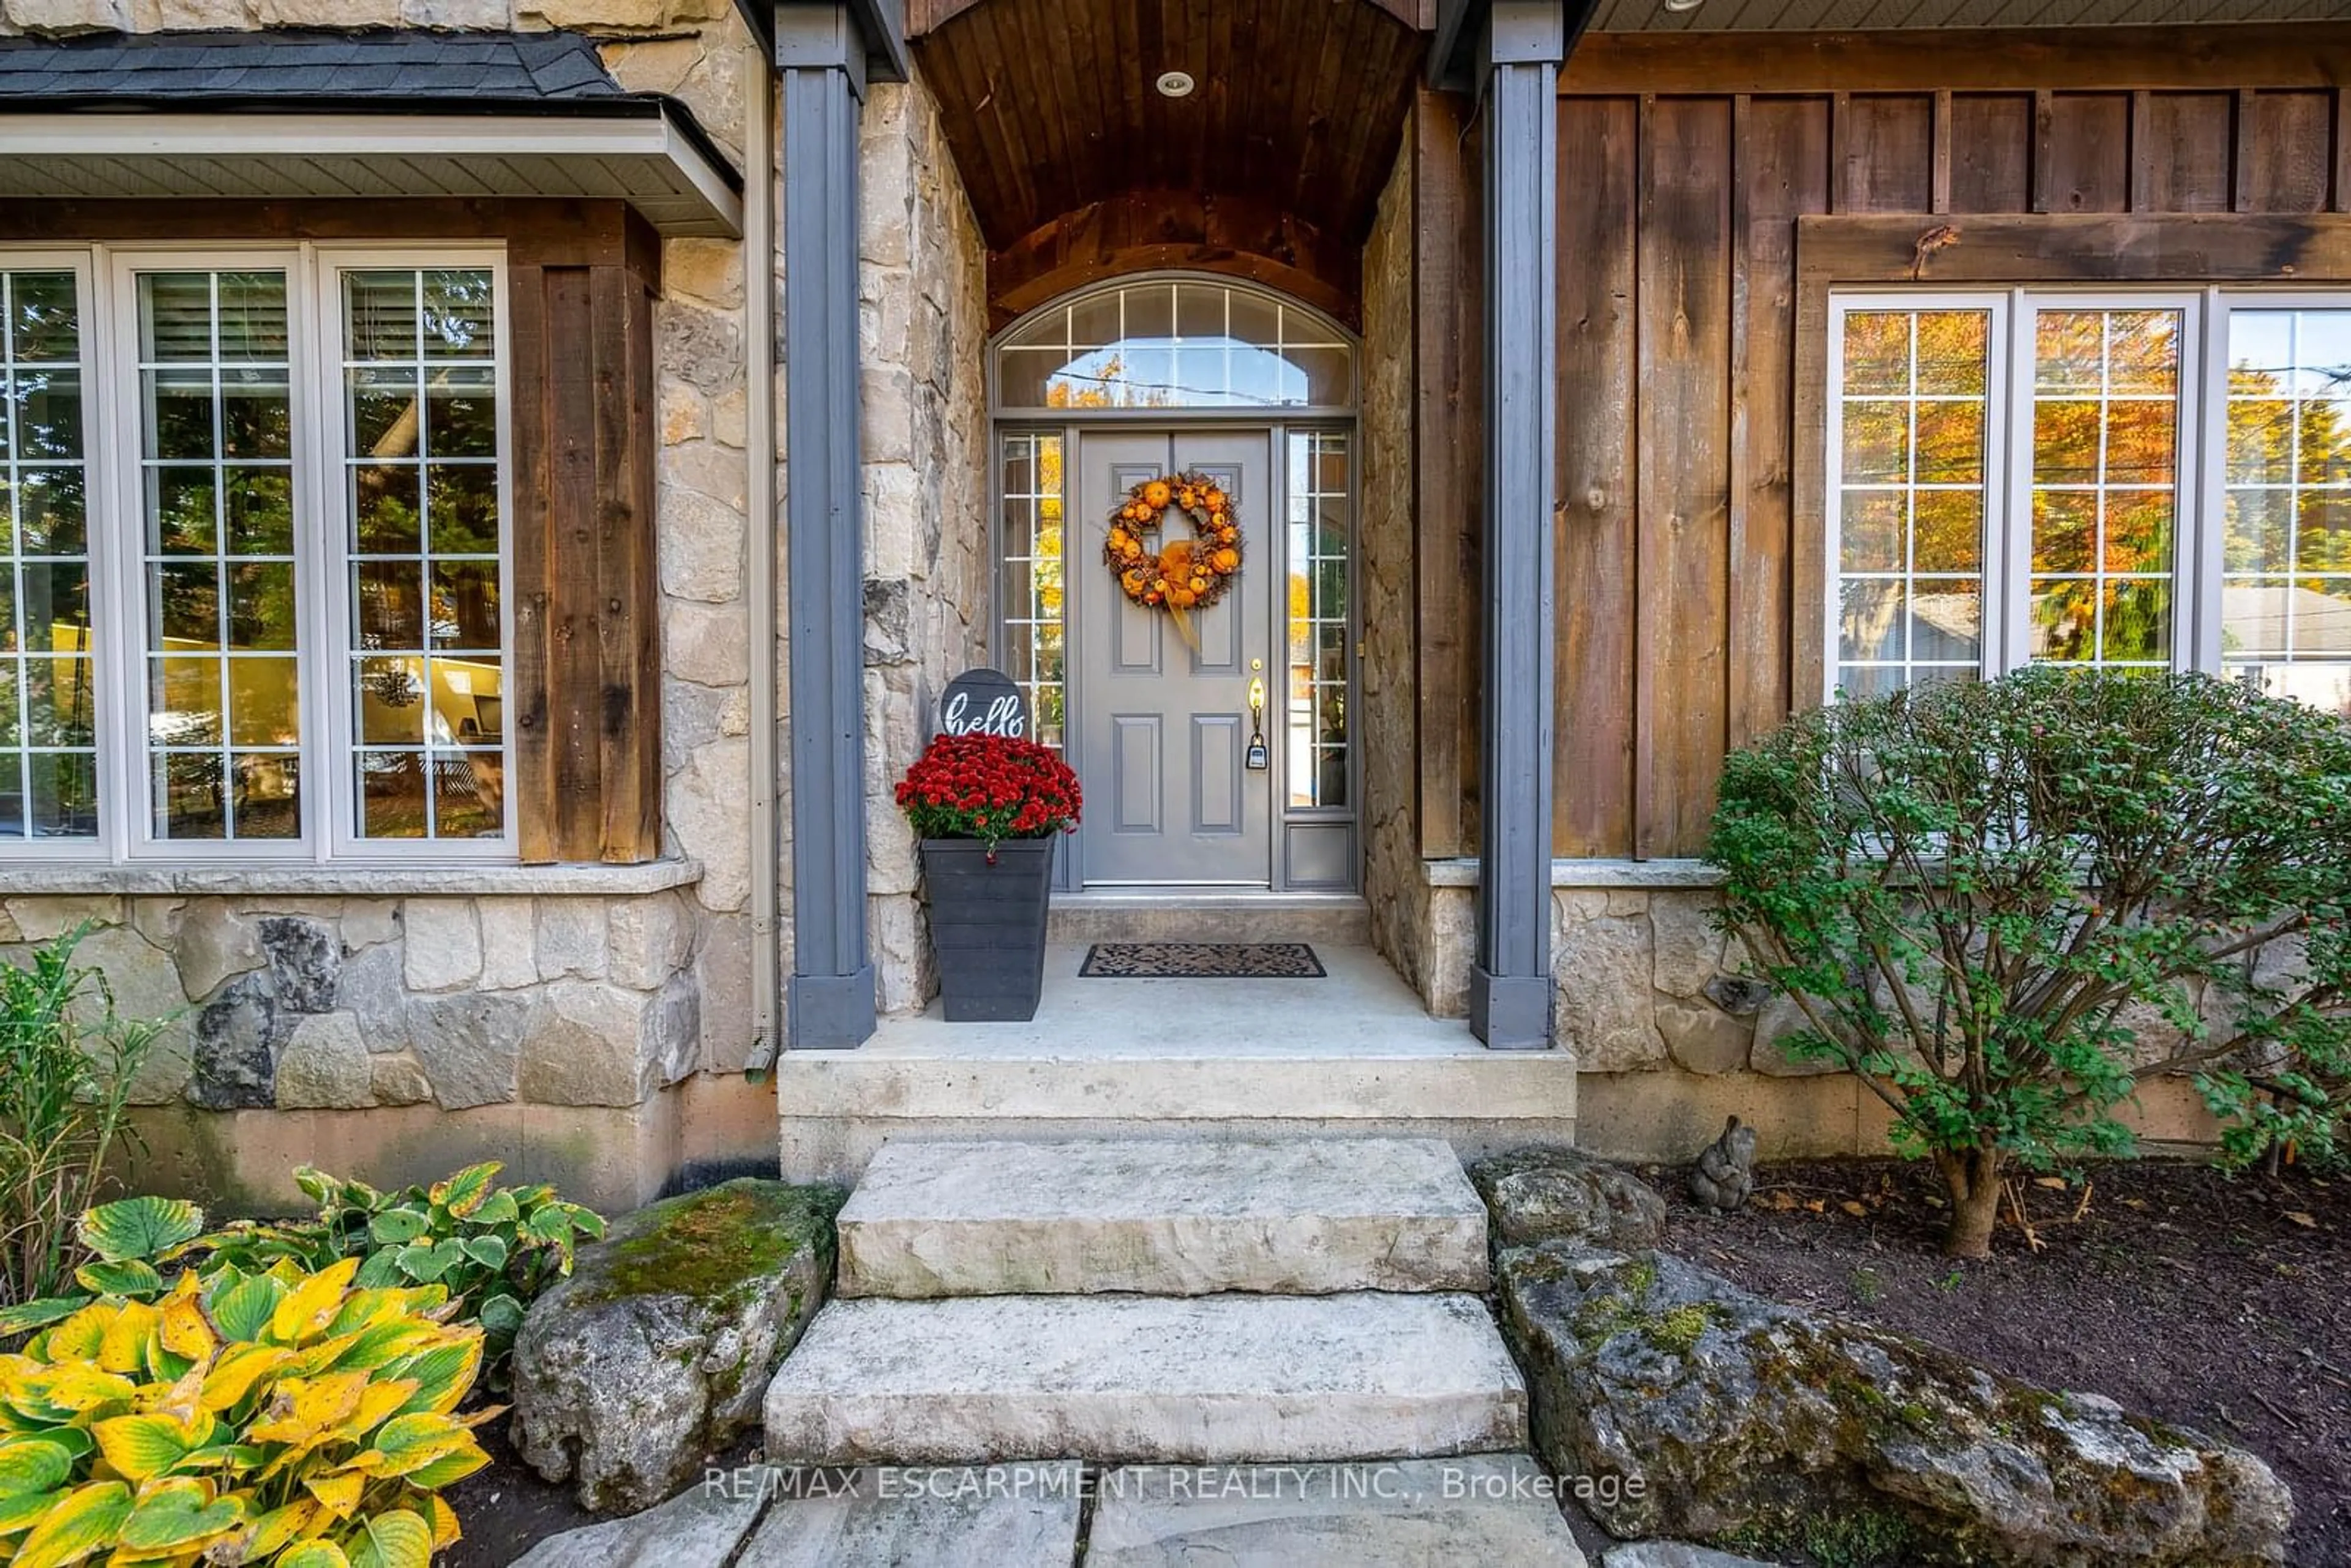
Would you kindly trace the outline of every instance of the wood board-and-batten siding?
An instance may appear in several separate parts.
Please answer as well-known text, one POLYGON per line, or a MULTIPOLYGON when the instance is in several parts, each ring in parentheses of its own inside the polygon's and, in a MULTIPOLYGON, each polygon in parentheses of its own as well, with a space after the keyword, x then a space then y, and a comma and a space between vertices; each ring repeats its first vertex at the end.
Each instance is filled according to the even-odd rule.
MULTIPOLYGON (((2269 215, 2341 213, 2351 192, 2351 120, 2343 89, 2351 31, 2330 28, 2332 47, 2212 58, 2210 50, 2055 51, 2043 77, 2008 91, 1917 86, 1935 59, 1967 51, 1961 73, 1981 80, 1988 43, 1919 37, 1902 56, 1865 51, 1900 88, 1873 91, 1866 73, 1834 89, 1810 70, 1787 91, 1705 91, 1710 80, 1771 78, 1756 60, 1786 46, 1759 38, 1672 62, 1593 38, 1568 68, 1559 108, 1561 287, 1556 848, 1560 856, 1686 856, 1702 846, 1726 750, 1771 728, 1819 690, 1823 583, 1818 494, 1805 503, 1795 433, 1819 390, 1800 388, 1801 373, 1823 376, 1822 343, 1800 346, 1800 246, 1836 253, 1835 234, 1808 214, 1920 214, 1919 227, 1981 214, 2053 214, 2048 233, 2011 248, 2001 280, 2130 279, 2131 270, 2090 256, 2124 242, 2055 214, 2241 214, 2249 231, 2269 215), (1691 91, 1623 91, 1637 74, 1691 91), (2074 91, 2069 78, 2087 72, 2101 85, 2074 91)), ((1782 59, 1854 58, 1800 48, 1782 59)))

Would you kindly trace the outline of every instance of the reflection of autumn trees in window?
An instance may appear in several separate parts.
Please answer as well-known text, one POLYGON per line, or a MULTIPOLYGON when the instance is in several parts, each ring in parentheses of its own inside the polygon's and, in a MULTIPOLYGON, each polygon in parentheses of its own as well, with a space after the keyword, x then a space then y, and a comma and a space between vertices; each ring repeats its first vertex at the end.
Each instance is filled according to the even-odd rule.
POLYGON ((2042 309, 2035 314, 2032 468, 2032 643, 2035 658, 2101 664, 2167 662, 2169 658, 2178 486, 2180 316, 2174 310, 2042 309))
POLYGON ((1003 585, 1006 673, 1025 690, 1030 706, 1033 738, 1054 747, 1061 746, 1065 725, 1065 493, 1063 440, 1058 435, 1029 431, 1006 434, 1001 453, 1004 528, 1003 585))
POLYGON ((1968 675, 1980 665, 1982 617, 1990 313, 1984 310, 1855 310, 1844 316, 1840 415, 1837 685, 1855 695, 1887 690, 1921 680, 1968 675))

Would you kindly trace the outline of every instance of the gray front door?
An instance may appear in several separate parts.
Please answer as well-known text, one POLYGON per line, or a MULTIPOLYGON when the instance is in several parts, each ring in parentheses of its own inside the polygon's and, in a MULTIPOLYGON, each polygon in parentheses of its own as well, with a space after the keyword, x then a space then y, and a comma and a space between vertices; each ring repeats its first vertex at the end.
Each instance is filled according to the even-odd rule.
MULTIPOLYGON (((1080 839, 1080 875, 1086 885, 1270 885, 1270 773, 1245 766, 1253 725, 1249 698, 1252 678, 1263 681, 1270 721, 1281 716, 1280 672, 1271 668, 1271 586, 1280 575, 1279 533, 1271 520, 1270 433, 1091 431, 1078 436, 1078 506, 1071 532, 1071 611, 1077 623, 1076 758, 1086 806, 1080 839), (1108 518, 1134 483, 1189 469, 1207 473, 1235 498, 1244 563, 1231 587, 1213 607, 1190 613, 1199 646, 1189 647, 1166 611, 1137 607, 1122 593, 1101 558, 1108 518)), ((1172 508, 1162 541, 1183 537, 1186 527, 1172 508)))

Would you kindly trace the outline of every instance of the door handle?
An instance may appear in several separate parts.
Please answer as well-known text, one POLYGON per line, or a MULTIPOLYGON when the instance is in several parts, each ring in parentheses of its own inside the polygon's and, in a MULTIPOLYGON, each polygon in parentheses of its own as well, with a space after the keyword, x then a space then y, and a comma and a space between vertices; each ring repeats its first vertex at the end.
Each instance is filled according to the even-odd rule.
POLYGON ((1265 770, 1270 768, 1270 750, 1264 736, 1262 725, 1265 698, 1265 687, 1262 676, 1253 676, 1249 688, 1249 701, 1251 716, 1252 731, 1246 751, 1245 767, 1250 770, 1265 770))

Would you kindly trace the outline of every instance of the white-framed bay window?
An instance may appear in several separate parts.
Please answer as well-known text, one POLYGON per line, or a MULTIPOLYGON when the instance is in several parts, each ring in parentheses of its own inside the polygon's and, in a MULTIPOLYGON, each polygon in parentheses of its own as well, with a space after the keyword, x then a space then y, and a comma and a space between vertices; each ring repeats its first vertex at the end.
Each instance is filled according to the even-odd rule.
POLYGON ((1830 296, 1826 438, 1827 683, 1829 694, 1872 695, 1933 680, 1990 675, 2032 662, 2120 669, 2206 670, 2351 716, 2351 293, 2225 288, 2150 290, 2047 287, 1979 290, 1836 291, 1830 296))
POLYGON ((0 379, 6 388, 0 518, 7 523, 7 638, 0 690, 0 856, 206 863, 511 859, 504 693, 510 631, 505 264, 496 246, 383 247, 304 246, 0 250, 0 379))

